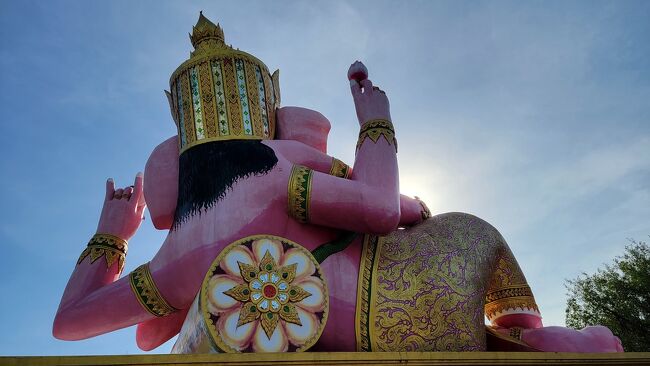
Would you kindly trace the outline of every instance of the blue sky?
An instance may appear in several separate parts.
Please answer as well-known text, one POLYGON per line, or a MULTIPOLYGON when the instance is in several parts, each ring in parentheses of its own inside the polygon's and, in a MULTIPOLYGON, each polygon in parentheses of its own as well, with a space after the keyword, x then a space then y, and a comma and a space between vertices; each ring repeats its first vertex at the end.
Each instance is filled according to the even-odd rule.
MULTIPOLYGON (((346 77, 348 64, 358 59, 367 63, 371 79, 388 93, 400 148, 399 157, 402 192, 422 196, 434 213, 465 211, 482 217, 500 230, 519 260, 535 294, 546 325, 564 325, 565 300, 564 280, 595 269, 623 252, 628 237, 646 241, 650 232, 650 27, 650 3, 645 1, 407 2, 282 2, 60 1, 54 2, 0 1, 0 105, 3 111, 0 126, 0 203, 0 241, 3 251, 0 323, 0 355, 99 354, 137 354, 133 327, 82 342, 62 342, 51 337, 51 324, 60 297, 77 258, 96 228, 106 177, 113 176, 118 185, 129 185, 156 145, 176 133, 164 94, 171 72, 188 57, 191 46, 187 36, 201 11, 224 28, 227 42, 262 59, 272 70, 280 68, 282 103, 320 110, 332 122, 329 153, 351 163, 358 129, 346 77)), ((130 243, 125 274, 153 256, 165 236, 147 220, 130 243)), ((169 342, 155 351, 164 354, 172 347, 169 342)))

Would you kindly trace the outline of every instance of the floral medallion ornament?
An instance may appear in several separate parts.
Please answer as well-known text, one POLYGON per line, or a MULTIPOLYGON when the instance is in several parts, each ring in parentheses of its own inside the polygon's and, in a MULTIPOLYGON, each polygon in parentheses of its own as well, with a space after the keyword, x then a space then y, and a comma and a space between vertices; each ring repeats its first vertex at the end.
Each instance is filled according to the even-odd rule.
POLYGON ((227 246, 213 263, 205 278, 201 292, 201 310, 212 339, 217 347, 225 352, 278 352, 307 350, 318 340, 326 323, 329 305, 327 286, 317 261, 309 251, 298 244, 277 236, 260 235, 241 239, 227 246))

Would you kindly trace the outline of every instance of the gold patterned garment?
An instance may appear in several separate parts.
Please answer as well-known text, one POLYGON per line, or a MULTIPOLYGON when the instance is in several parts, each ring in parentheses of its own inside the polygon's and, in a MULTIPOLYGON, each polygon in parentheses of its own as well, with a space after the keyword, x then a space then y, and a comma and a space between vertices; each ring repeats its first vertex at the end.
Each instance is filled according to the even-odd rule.
MULTIPOLYGON (((484 320, 484 309, 487 294, 502 293, 503 286, 525 287, 525 279, 504 240, 497 230, 483 220, 468 214, 452 213, 433 217, 412 228, 396 231, 385 237, 367 236, 364 241, 359 278, 357 301, 356 328, 358 351, 478 351, 486 349, 486 334, 484 320)), ((505 297, 498 299, 499 304, 516 306, 525 305, 526 309, 509 309, 511 313, 525 312, 530 308, 537 309, 531 294, 527 293, 522 299, 528 302, 512 302, 505 297)), ((495 303, 490 301, 488 309, 494 309, 495 303)))

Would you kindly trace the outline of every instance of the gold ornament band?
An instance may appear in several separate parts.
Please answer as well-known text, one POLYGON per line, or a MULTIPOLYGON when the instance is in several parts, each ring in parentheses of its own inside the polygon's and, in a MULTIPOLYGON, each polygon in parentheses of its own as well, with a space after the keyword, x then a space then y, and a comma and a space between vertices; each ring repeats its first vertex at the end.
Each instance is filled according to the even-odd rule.
POLYGON ((508 310, 520 309, 539 313, 539 310, 529 286, 525 285, 517 285, 499 289, 495 291, 491 291, 486 295, 485 314, 490 321, 491 321, 500 314, 508 310))
POLYGON ((298 165, 294 165, 289 179, 288 188, 288 210, 289 215, 301 223, 305 223, 309 222, 309 209, 313 171, 305 166, 298 165))
POLYGON ((350 167, 339 159, 333 158, 331 168, 328 175, 332 175, 341 178, 348 179, 350 175, 350 167))
POLYGON ((169 304, 163 297, 153 281, 149 267, 149 262, 140 266, 130 273, 129 277, 131 287, 139 303, 150 313, 158 317, 164 316, 172 313, 178 310, 169 304))
POLYGON ((519 327, 512 327, 511 329, 510 327, 509 333, 510 337, 514 338, 521 341, 522 339, 522 334, 523 328, 519 327))
POLYGON ((110 268, 116 260, 118 263, 118 272, 121 273, 124 267, 125 258, 128 248, 127 241, 124 240, 116 236, 108 234, 95 234, 79 257, 77 264, 79 264, 88 256, 90 256, 91 263, 93 263, 103 256, 106 261, 107 268, 110 268))
POLYGON ((375 119, 369 121, 364 124, 361 128, 357 145, 357 151, 361 146, 366 138, 370 138, 375 144, 377 142, 380 136, 383 136, 385 138, 389 145, 394 145, 397 152, 397 144, 395 136, 394 128, 391 122, 387 120, 383 119, 375 119))

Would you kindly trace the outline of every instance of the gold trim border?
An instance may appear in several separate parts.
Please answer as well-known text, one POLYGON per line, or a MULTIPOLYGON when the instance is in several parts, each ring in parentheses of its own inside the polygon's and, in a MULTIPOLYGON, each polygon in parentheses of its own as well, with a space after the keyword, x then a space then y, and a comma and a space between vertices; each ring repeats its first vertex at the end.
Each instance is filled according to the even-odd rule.
POLYGON ((375 350, 376 346, 376 342, 374 342, 374 330, 371 323, 375 315, 375 310, 373 305, 372 290, 376 285, 377 256, 381 242, 381 237, 372 235, 365 234, 363 241, 358 282, 355 316, 355 325, 356 347, 357 352, 369 352, 375 350))
POLYGON ((136 365, 204 365, 208 364, 231 365, 315 365, 366 365, 370 366, 387 365, 471 365, 550 365, 554 364, 569 365, 629 365, 650 364, 650 352, 630 353, 582 353, 508 352, 372 352, 368 353, 346 352, 305 352, 299 353, 200 354, 138 355, 90 356, 0 356, 0 364, 11 366, 31 365, 35 366, 70 365, 82 366, 91 365, 113 365, 117 366, 136 365))

